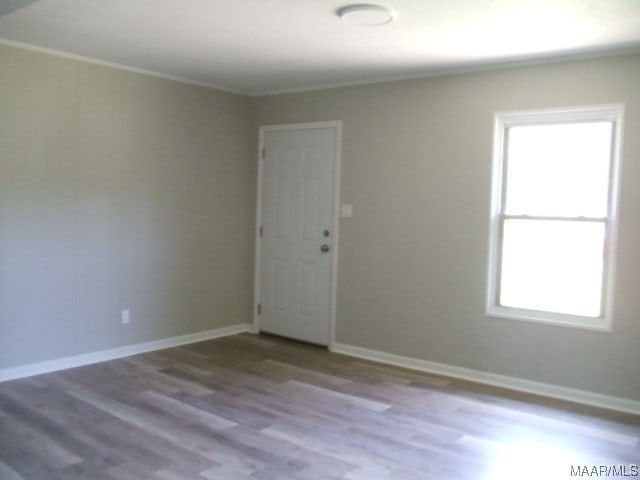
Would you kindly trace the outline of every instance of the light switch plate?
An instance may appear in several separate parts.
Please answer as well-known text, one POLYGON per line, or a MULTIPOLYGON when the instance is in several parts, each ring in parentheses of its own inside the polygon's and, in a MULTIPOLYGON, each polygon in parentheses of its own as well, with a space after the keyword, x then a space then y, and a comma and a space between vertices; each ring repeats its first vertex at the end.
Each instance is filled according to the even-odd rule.
POLYGON ((350 204, 341 204, 340 213, 340 217, 343 218, 352 218, 353 214, 353 206, 350 204))

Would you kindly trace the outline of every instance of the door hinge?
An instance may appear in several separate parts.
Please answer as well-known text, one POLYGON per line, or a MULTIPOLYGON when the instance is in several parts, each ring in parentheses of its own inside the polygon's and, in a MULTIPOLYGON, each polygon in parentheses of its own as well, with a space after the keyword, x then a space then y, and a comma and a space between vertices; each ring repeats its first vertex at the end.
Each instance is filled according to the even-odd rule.
POLYGON ((263 236, 263 228, 262 224, 259 228, 259 237, 262 238, 263 236))
POLYGON ((266 148, 264 147, 262 147, 261 152, 261 158, 264 160, 266 156, 266 148))
POLYGON ((257 314, 260 315, 261 313, 261 303, 259 303, 257 307, 257 314))

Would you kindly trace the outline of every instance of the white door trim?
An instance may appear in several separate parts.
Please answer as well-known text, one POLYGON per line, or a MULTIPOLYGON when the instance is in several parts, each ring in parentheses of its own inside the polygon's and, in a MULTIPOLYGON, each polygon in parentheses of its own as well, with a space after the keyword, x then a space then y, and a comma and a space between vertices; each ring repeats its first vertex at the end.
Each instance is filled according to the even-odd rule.
POLYGON ((253 322, 251 330, 255 334, 260 331, 260 316, 258 312, 258 306, 260 302, 261 284, 261 269, 262 259, 260 229, 262 222, 264 167, 264 160, 262 154, 265 142, 265 134, 270 131, 315 129, 322 128, 334 128, 336 133, 334 176, 334 191, 332 221, 332 235, 333 239, 332 246, 333 253, 331 261, 330 309, 329 330, 329 348, 332 348, 335 341, 335 333, 336 311, 339 232, 340 189, 341 167, 342 135, 342 121, 337 121, 317 122, 293 124, 268 125, 259 127, 257 183, 256 206, 255 243, 254 288, 253 322))

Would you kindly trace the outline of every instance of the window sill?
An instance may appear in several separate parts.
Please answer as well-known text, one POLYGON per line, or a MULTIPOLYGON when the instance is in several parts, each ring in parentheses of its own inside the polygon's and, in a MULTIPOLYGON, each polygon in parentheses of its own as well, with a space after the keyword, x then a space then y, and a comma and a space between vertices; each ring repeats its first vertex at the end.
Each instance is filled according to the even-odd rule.
POLYGON ((610 333, 612 331, 610 318, 604 317, 588 317, 540 311, 497 306, 493 305, 487 308, 486 317, 502 318, 519 321, 538 323, 553 326, 583 329, 605 333, 610 333))

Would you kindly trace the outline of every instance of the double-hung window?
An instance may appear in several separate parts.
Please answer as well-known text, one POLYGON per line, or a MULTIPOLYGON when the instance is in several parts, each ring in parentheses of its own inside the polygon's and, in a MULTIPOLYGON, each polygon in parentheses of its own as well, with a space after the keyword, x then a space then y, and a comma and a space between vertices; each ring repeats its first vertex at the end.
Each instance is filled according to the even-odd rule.
POLYGON ((616 212, 623 110, 622 104, 546 111, 499 113, 495 116, 492 205, 487 308, 487 315, 603 330, 611 329, 616 225, 616 212))

